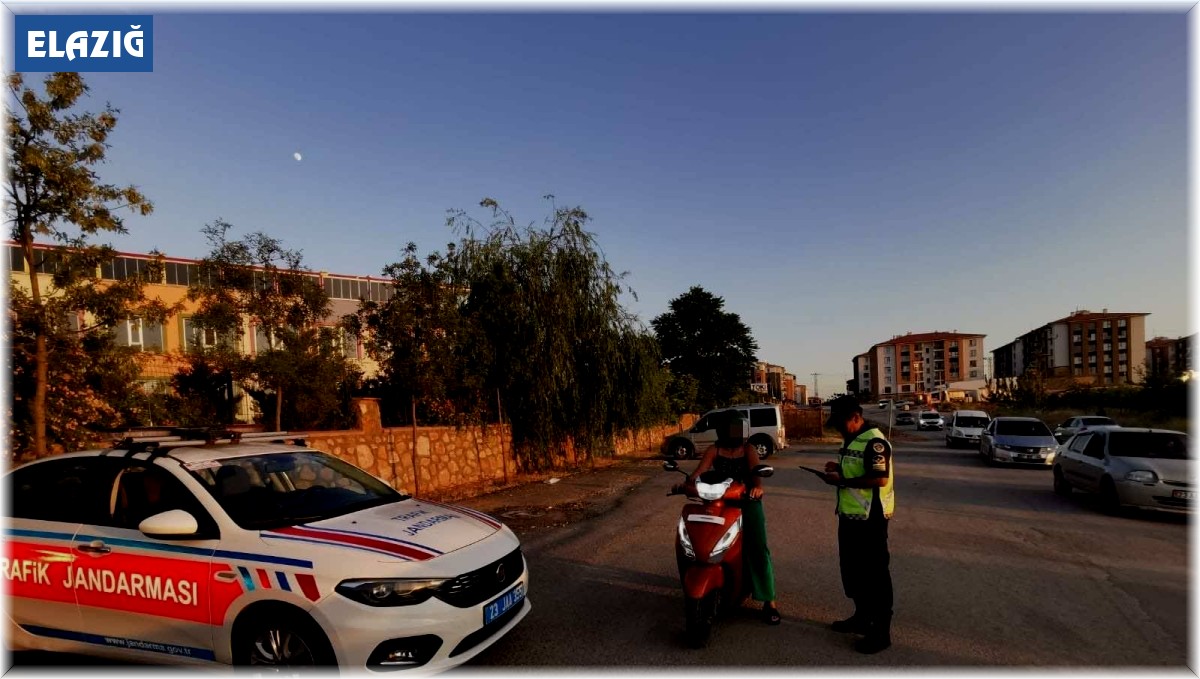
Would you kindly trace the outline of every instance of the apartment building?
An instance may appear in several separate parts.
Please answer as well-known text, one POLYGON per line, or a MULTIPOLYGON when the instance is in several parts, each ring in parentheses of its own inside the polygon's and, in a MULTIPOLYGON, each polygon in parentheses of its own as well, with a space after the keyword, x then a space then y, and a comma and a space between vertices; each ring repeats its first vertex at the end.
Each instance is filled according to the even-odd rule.
MULTIPOLYGON (((162 324, 144 322, 138 318, 130 318, 111 330, 118 345, 136 348, 142 387, 151 390, 167 383, 185 363, 185 352, 202 347, 229 346, 250 356, 271 346, 271 337, 248 319, 244 319, 240 334, 230 337, 217 337, 213 331, 203 331, 191 321, 197 305, 187 299, 188 285, 199 277, 199 260, 166 257, 162 281, 146 284, 146 297, 160 299, 169 306, 182 304, 182 311, 170 317, 162 324)), ((356 312, 360 299, 384 300, 392 294, 388 279, 317 272, 310 275, 319 280, 331 297, 331 311, 321 325, 334 326, 344 315, 356 312)), ((96 273, 101 282, 121 280, 145 270, 153 256, 146 254, 120 253, 113 261, 100 266, 96 273)), ((378 365, 367 356, 360 339, 343 332, 341 348, 345 356, 354 361, 366 375, 378 372, 378 365)), ((17 245, 7 242, 10 280, 27 291, 31 288, 24 258, 17 245)), ((39 288, 44 293, 51 288, 51 279, 56 269, 55 249, 44 246, 34 246, 46 256, 38 265, 39 288)), ((90 319, 81 313, 68 320, 75 327, 85 327, 90 319)))
POLYGON ((1104 308, 1100 313, 1081 310, 1032 330, 993 352, 993 368, 996 379, 1014 379, 1031 371, 1052 380, 1051 388, 1065 387, 1071 383, 1102 385, 1115 385, 1137 382, 1146 359, 1145 322, 1146 313, 1112 312, 1104 308))
POLYGON ((1147 374, 1160 377, 1176 377, 1192 371, 1191 346, 1197 336, 1193 336, 1174 338, 1156 337, 1145 343, 1147 374))
POLYGON ((867 391, 876 396, 933 393, 952 383, 982 379, 984 375, 984 334, 937 331, 922 333, 907 333, 876 344, 870 350, 853 358, 854 380, 860 391, 867 391))
POLYGON ((796 401, 797 392, 796 375, 787 372, 785 367, 760 361, 756 363, 751 382, 751 389, 775 401, 796 401))

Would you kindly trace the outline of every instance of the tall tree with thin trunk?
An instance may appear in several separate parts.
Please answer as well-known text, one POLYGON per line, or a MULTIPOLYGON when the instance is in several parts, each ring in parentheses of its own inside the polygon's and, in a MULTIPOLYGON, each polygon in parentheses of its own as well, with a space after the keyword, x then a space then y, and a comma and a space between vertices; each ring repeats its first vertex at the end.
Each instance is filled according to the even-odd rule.
POLYGON ((13 321, 22 325, 34 347, 19 359, 27 362, 33 374, 34 391, 30 408, 33 454, 40 456, 47 453, 47 396, 50 377, 49 352, 57 332, 88 332, 96 328, 74 328, 60 321, 64 313, 87 311, 95 326, 101 329, 133 314, 160 323, 168 311, 162 304, 145 300, 141 286, 162 269, 154 265, 122 281, 97 286, 97 267, 116 256, 111 247, 92 244, 91 239, 101 233, 127 233, 121 212, 149 215, 153 205, 135 187, 104 184, 95 170, 109 150, 108 139, 116 124, 118 111, 108 104, 100 113, 72 111, 89 89, 78 73, 53 73, 44 79, 44 95, 25 85, 22 74, 9 75, 9 111, 7 117, 9 175, 5 210, 13 239, 18 243, 29 279, 28 302, 13 321), (44 290, 38 272, 54 275, 51 284, 44 290), (52 247, 35 249, 35 241, 52 247))
POLYGON ((298 362, 289 352, 300 352, 313 355, 331 355, 320 348, 332 342, 332 328, 313 336, 312 331, 331 311, 330 297, 314 274, 304 269, 302 253, 284 247, 282 242, 261 232, 252 233, 237 241, 230 238, 231 224, 219 219, 202 229, 210 244, 211 252, 199 265, 199 279, 189 290, 189 298, 201 303, 193 319, 198 327, 214 331, 221 337, 241 335, 244 317, 255 327, 256 342, 264 339, 267 346, 256 346, 254 358, 242 364, 242 371, 274 398, 274 428, 281 431, 285 393, 291 385, 301 384, 306 377, 295 372, 298 362))

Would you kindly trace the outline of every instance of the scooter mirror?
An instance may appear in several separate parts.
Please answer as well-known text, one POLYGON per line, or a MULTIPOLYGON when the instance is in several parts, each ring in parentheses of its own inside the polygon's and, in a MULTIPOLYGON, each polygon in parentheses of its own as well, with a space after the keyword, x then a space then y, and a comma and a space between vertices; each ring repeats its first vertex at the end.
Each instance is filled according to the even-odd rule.
POLYGON ((753 468, 753 473, 756 475, 762 477, 769 477, 773 476, 774 471, 773 467, 766 465, 759 465, 753 468))
POLYGON ((663 469, 666 471, 674 471, 678 470, 678 464, 673 460, 668 460, 663 463, 663 469))

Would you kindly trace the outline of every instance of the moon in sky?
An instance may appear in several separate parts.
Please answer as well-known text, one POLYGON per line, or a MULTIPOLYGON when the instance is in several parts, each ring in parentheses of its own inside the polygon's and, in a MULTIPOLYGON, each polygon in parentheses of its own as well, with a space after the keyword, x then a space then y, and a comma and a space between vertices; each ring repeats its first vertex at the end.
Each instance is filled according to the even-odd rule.
POLYGON ((295 152, 294 154, 293 152, 293 158, 298 162, 302 160, 302 156, 299 152, 295 152))

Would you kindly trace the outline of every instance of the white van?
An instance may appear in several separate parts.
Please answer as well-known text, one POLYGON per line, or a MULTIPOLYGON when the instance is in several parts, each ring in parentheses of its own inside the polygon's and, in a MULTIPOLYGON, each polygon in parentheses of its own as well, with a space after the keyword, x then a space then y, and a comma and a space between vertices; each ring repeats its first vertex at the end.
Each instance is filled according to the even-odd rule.
POLYGON ((973 445, 978 446, 983 429, 989 425, 990 418, 986 412, 971 410, 959 410, 954 412, 946 426, 946 434, 945 438, 946 446, 951 448, 963 445, 973 445))

